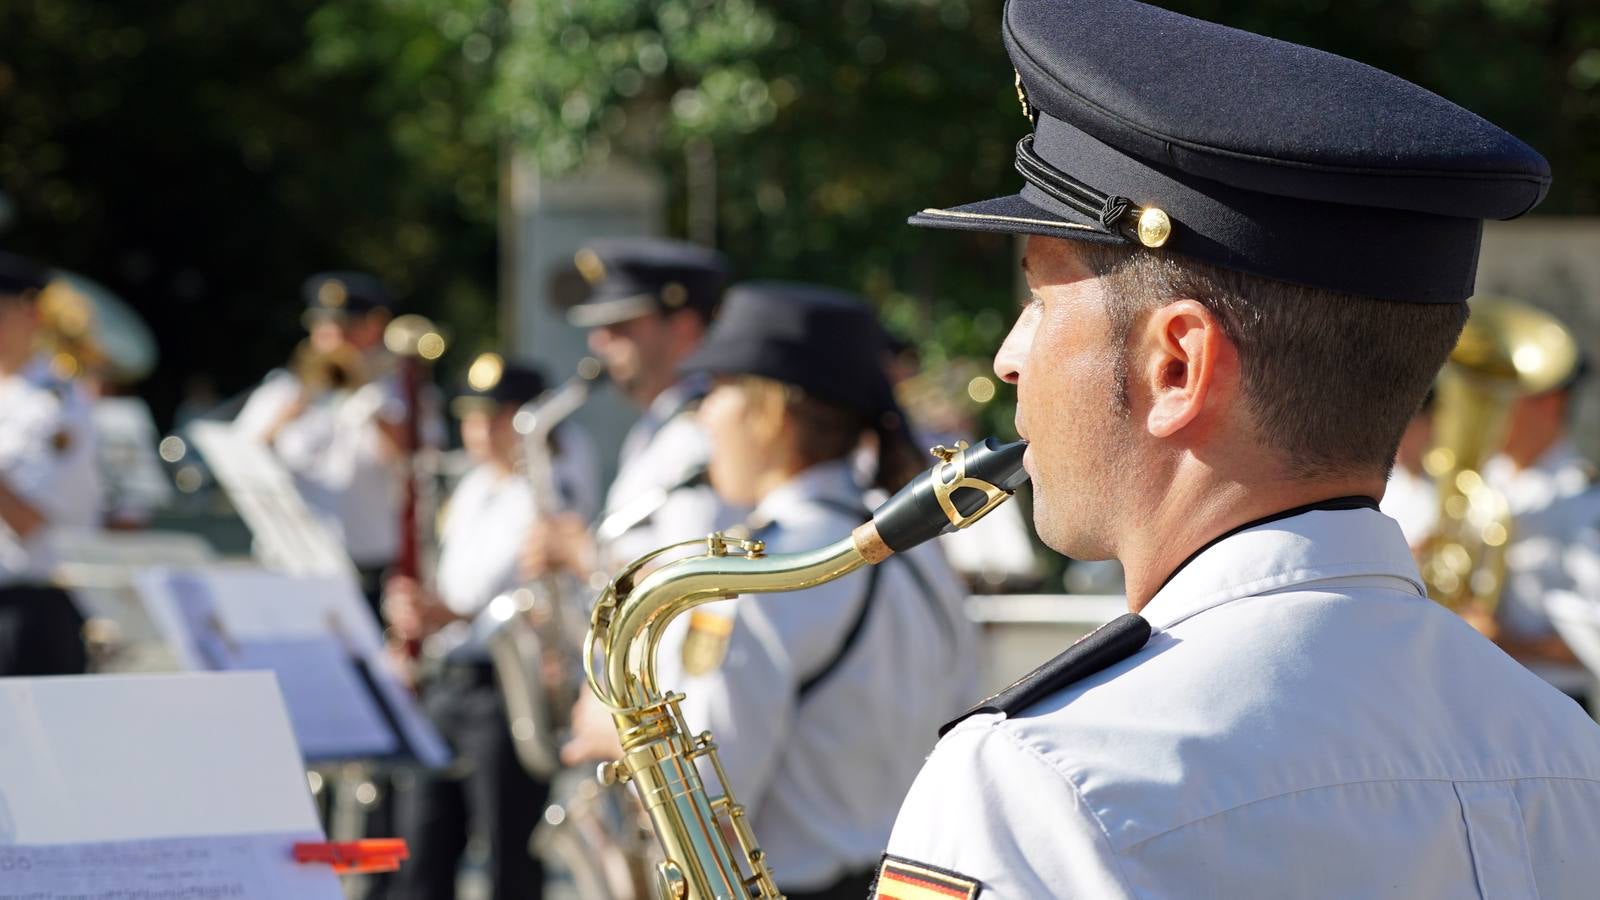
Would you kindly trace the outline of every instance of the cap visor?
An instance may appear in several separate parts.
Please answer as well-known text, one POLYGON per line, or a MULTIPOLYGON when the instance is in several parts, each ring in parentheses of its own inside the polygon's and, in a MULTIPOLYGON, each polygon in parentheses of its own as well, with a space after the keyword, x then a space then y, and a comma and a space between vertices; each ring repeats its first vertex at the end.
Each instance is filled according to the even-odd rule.
POLYGON ((1068 217, 1034 206, 1018 193, 946 209, 928 208, 908 218, 908 223, 915 226, 953 230, 1035 235, 1112 244, 1129 243, 1123 237, 1105 232, 1089 218, 1075 213, 1068 217))
POLYGON ((650 313, 657 308, 654 298, 646 293, 609 300, 591 301, 575 305, 567 311, 567 320, 574 326, 588 328, 619 323, 650 313))

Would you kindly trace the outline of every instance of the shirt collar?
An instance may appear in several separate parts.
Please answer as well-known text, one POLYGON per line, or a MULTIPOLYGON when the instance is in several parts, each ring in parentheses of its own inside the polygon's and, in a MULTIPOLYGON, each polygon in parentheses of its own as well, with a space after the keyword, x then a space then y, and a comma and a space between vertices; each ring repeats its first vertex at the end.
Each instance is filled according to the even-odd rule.
POLYGON ((693 401, 702 397, 708 392, 710 378, 697 373, 684 377, 657 395, 648 406, 643 418, 659 423, 666 422, 693 401))
POLYGON ((1238 599, 1331 578, 1348 577, 1389 577, 1405 583, 1420 596, 1427 596, 1417 568, 1398 523, 1374 509, 1359 508, 1339 510, 1315 510, 1251 526, 1216 542, 1187 563, 1163 586, 1140 613, 1156 627, 1168 627, 1211 608, 1238 599))
POLYGON ((839 507, 860 507, 864 518, 866 511, 861 490, 854 479, 853 471, 848 460, 840 459, 814 465, 795 475, 765 496, 748 519, 753 530, 792 517, 797 509, 816 506, 820 502, 839 507))

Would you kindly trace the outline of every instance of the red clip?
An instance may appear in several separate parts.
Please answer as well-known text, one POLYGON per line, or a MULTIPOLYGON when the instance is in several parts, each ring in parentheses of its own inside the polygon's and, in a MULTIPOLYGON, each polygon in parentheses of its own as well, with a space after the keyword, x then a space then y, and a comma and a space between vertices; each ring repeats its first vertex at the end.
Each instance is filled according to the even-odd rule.
POLYGON ((401 861, 410 857, 405 840, 399 837, 338 842, 301 842, 293 845, 293 857, 298 862, 330 865, 337 874, 358 874, 396 871, 401 861))

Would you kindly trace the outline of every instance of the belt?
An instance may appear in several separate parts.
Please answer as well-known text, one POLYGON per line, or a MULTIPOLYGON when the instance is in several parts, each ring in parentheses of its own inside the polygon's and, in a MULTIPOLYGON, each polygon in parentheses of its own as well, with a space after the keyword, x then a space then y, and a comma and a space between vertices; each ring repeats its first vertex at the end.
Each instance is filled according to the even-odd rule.
POLYGON ((496 673, 491 662, 457 662, 445 660, 434 679, 438 684, 463 689, 471 688, 492 687, 496 685, 496 673))

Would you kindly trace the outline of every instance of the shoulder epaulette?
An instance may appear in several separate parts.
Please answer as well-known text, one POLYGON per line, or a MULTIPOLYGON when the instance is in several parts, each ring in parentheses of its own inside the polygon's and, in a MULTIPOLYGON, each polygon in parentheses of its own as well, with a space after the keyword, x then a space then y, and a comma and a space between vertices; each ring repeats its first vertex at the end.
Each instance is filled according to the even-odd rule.
POLYGON ((940 728, 940 737, 973 715, 995 712, 1015 715, 1057 691, 1101 671, 1134 654, 1147 643, 1152 627, 1140 615, 1129 613, 1116 618, 1075 642, 1068 649, 1000 691, 980 702, 940 728))

